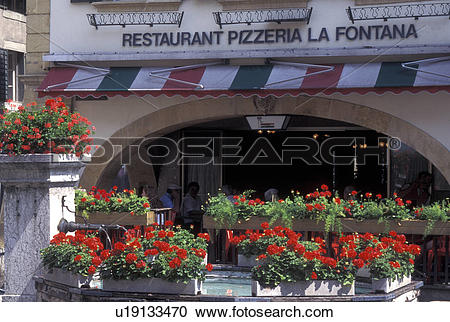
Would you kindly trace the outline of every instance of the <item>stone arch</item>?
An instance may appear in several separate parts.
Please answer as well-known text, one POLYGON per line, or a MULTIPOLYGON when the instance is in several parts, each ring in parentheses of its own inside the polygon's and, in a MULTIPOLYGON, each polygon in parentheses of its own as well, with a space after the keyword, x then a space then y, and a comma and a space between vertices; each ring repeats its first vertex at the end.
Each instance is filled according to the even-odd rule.
MULTIPOLYGON (((433 163, 450 183, 450 165, 448 161, 450 157, 450 151, 437 140, 419 128, 406 121, 384 112, 362 105, 326 98, 300 96, 298 97, 285 97, 278 99, 271 114, 285 114, 313 116, 341 121, 369 128, 400 139, 433 163)), ((231 118, 239 116, 258 114, 255 109, 252 99, 237 96, 232 98, 221 98, 197 100, 179 104, 153 112, 139 119, 114 133, 110 139, 125 137, 152 137, 161 136, 180 129, 209 121, 231 118)), ((121 161, 120 152, 131 153, 129 145, 135 141, 131 138, 129 142, 121 143, 124 148, 113 152, 109 145, 102 145, 108 155, 114 154, 113 158, 99 158, 100 164, 91 164, 87 166, 81 181, 83 187, 94 185, 106 187, 110 184, 109 178, 113 177, 121 161)))

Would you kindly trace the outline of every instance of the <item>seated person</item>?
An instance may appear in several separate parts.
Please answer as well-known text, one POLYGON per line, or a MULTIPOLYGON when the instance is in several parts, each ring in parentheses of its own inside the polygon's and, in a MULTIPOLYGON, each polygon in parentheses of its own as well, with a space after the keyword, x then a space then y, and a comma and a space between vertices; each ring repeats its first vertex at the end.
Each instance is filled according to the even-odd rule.
POLYGON ((169 184, 166 192, 160 199, 161 205, 162 203, 162 208, 171 208, 170 214, 168 220, 175 222, 176 215, 179 214, 180 210, 180 195, 181 187, 176 184, 169 184))
MULTIPOLYGON (((181 213, 183 220, 184 224, 187 226, 194 224, 195 226, 199 226, 203 214, 201 207, 202 203, 200 197, 198 196, 199 188, 199 184, 196 182, 190 182, 187 187, 188 191, 183 200, 181 208, 181 213)), ((201 228, 197 227, 195 228, 201 228)))
POLYGON ((264 194, 264 197, 266 202, 278 201, 279 197, 278 196, 279 191, 277 189, 273 188, 270 188, 272 189, 268 189, 264 194))

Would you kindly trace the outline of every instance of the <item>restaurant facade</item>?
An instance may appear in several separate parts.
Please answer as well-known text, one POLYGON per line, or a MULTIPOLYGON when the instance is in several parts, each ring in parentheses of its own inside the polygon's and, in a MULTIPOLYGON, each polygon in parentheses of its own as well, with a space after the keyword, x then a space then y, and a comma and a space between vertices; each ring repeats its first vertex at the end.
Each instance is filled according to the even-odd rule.
POLYGON ((24 77, 26 101, 63 97, 72 108, 88 118, 96 127, 93 157, 82 176, 81 185, 108 188, 126 178, 124 185, 136 188, 146 184, 156 187, 161 196, 172 182, 184 187, 191 181, 200 182, 202 198, 226 184, 240 191, 251 188, 261 193, 272 187, 286 194, 292 189, 312 190, 323 182, 340 191, 349 185, 390 195, 425 171, 433 173, 433 199, 448 197, 450 176, 450 38, 449 1, 325 0, 293 1, 237 0, 81 1, 40 1, 38 20, 50 37, 36 37, 26 44, 30 49, 37 48, 43 53, 30 53, 24 77), (49 20, 49 27, 41 22, 49 20))

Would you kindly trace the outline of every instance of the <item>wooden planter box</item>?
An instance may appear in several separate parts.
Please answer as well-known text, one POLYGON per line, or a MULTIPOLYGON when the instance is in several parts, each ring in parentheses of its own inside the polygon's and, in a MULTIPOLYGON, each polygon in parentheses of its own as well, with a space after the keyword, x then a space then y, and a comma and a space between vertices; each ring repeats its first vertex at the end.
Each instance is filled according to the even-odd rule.
POLYGON ((404 277, 392 279, 391 278, 373 279, 372 280, 372 290, 376 292, 390 293, 391 292, 397 289, 407 285, 411 283, 411 276, 404 276, 404 277))
MULTIPOLYGON (((88 223, 95 224, 119 225, 126 226, 148 226, 156 221, 156 215, 152 210, 144 215, 132 215, 129 213, 106 213, 98 212, 90 213, 89 216, 90 217, 85 219, 88 223)), ((76 223, 85 223, 84 219, 80 217, 81 215, 76 216, 76 223)))
POLYGON ((355 290, 354 283, 351 285, 342 285, 340 282, 332 280, 312 280, 308 281, 301 281, 293 283, 282 282, 276 288, 265 288, 256 281, 252 281, 252 295, 255 296, 338 296, 355 295, 355 290))
POLYGON ((113 279, 103 280, 103 290, 106 291, 120 292, 141 293, 170 294, 194 295, 201 294, 202 290, 202 282, 197 280, 192 280, 188 283, 176 283, 157 278, 150 278, 148 279, 126 280, 111 280, 113 279))
MULTIPOLYGON (((358 232, 363 233, 367 232, 374 233, 381 233, 392 230, 398 233, 423 235, 427 225, 427 221, 416 220, 398 221, 391 221, 378 223, 378 220, 368 220, 360 221, 350 218, 341 219, 342 232, 358 232)), ((261 217, 253 217, 246 221, 241 221, 231 225, 218 225, 212 217, 208 216, 203 216, 203 227, 207 229, 227 229, 234 230, 261 229, 261 223, 269 221, 269 218, 261 217)), ((325 231, 325 222, 308 219, 294 219, 290 228, 296 231, 314 231, 321 232, 325 231)), ((450 222, 439 222, 434 223, 433 230, 428 235, 450 235, 450 222)), ((276 221, 272 226, 285 226, 280 222, 276 221)))
POLYGON ((69 271, 57 268, 52 268, 44 273, 43 276, 44 279, 69 286, 78 288, 84 285, 89 285, 92 280, 92 276, 83 276, 79 274, 75 274, 69 271))
POLYGON ((237 266, 244 267, 253 267, 258 265, 258 263, 256 260, 257 256, 255 255, 253 255, 249 257, 246 256, 241 254, 238 254, 238 262, 237 266))

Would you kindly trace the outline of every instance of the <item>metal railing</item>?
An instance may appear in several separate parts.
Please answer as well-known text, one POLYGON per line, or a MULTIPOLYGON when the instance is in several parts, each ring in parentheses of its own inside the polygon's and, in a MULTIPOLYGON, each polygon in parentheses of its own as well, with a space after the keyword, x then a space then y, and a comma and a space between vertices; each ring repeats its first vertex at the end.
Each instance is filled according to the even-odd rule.
POLYGON ((284 9, 265 9, 255 10, 233 11, 227 11, 213 12, 213 16, 216 23, 222 28, 223 25, 238 24, 246 24, 275 22, 279 24, 285 22, 298 22, 305 21, 309 24, 312 12, 312 8, 288 8, 284 9))
POLYGON ((166 11, 162 12, 132 12, 110 13, 87 14, 88 22, 97 29, 101 26, 121 26, 123 27, 131 25, 147 25, 151 27, 154 25, 177 25, 180 27, 183 18, 184 12, 177 12, 166 11))
POLYGON ((348 7, 346 10, 349 18, 351 22, 369 20, 382 20, 387 21, 388 19, 405 18, 412 18, 416 19, 424 17, 431 17, 448 16, 450 19, 450 2, 445 3, 416 4, 406 5, 379 6, 375 7, 360 7, 356 8, 348 7))

